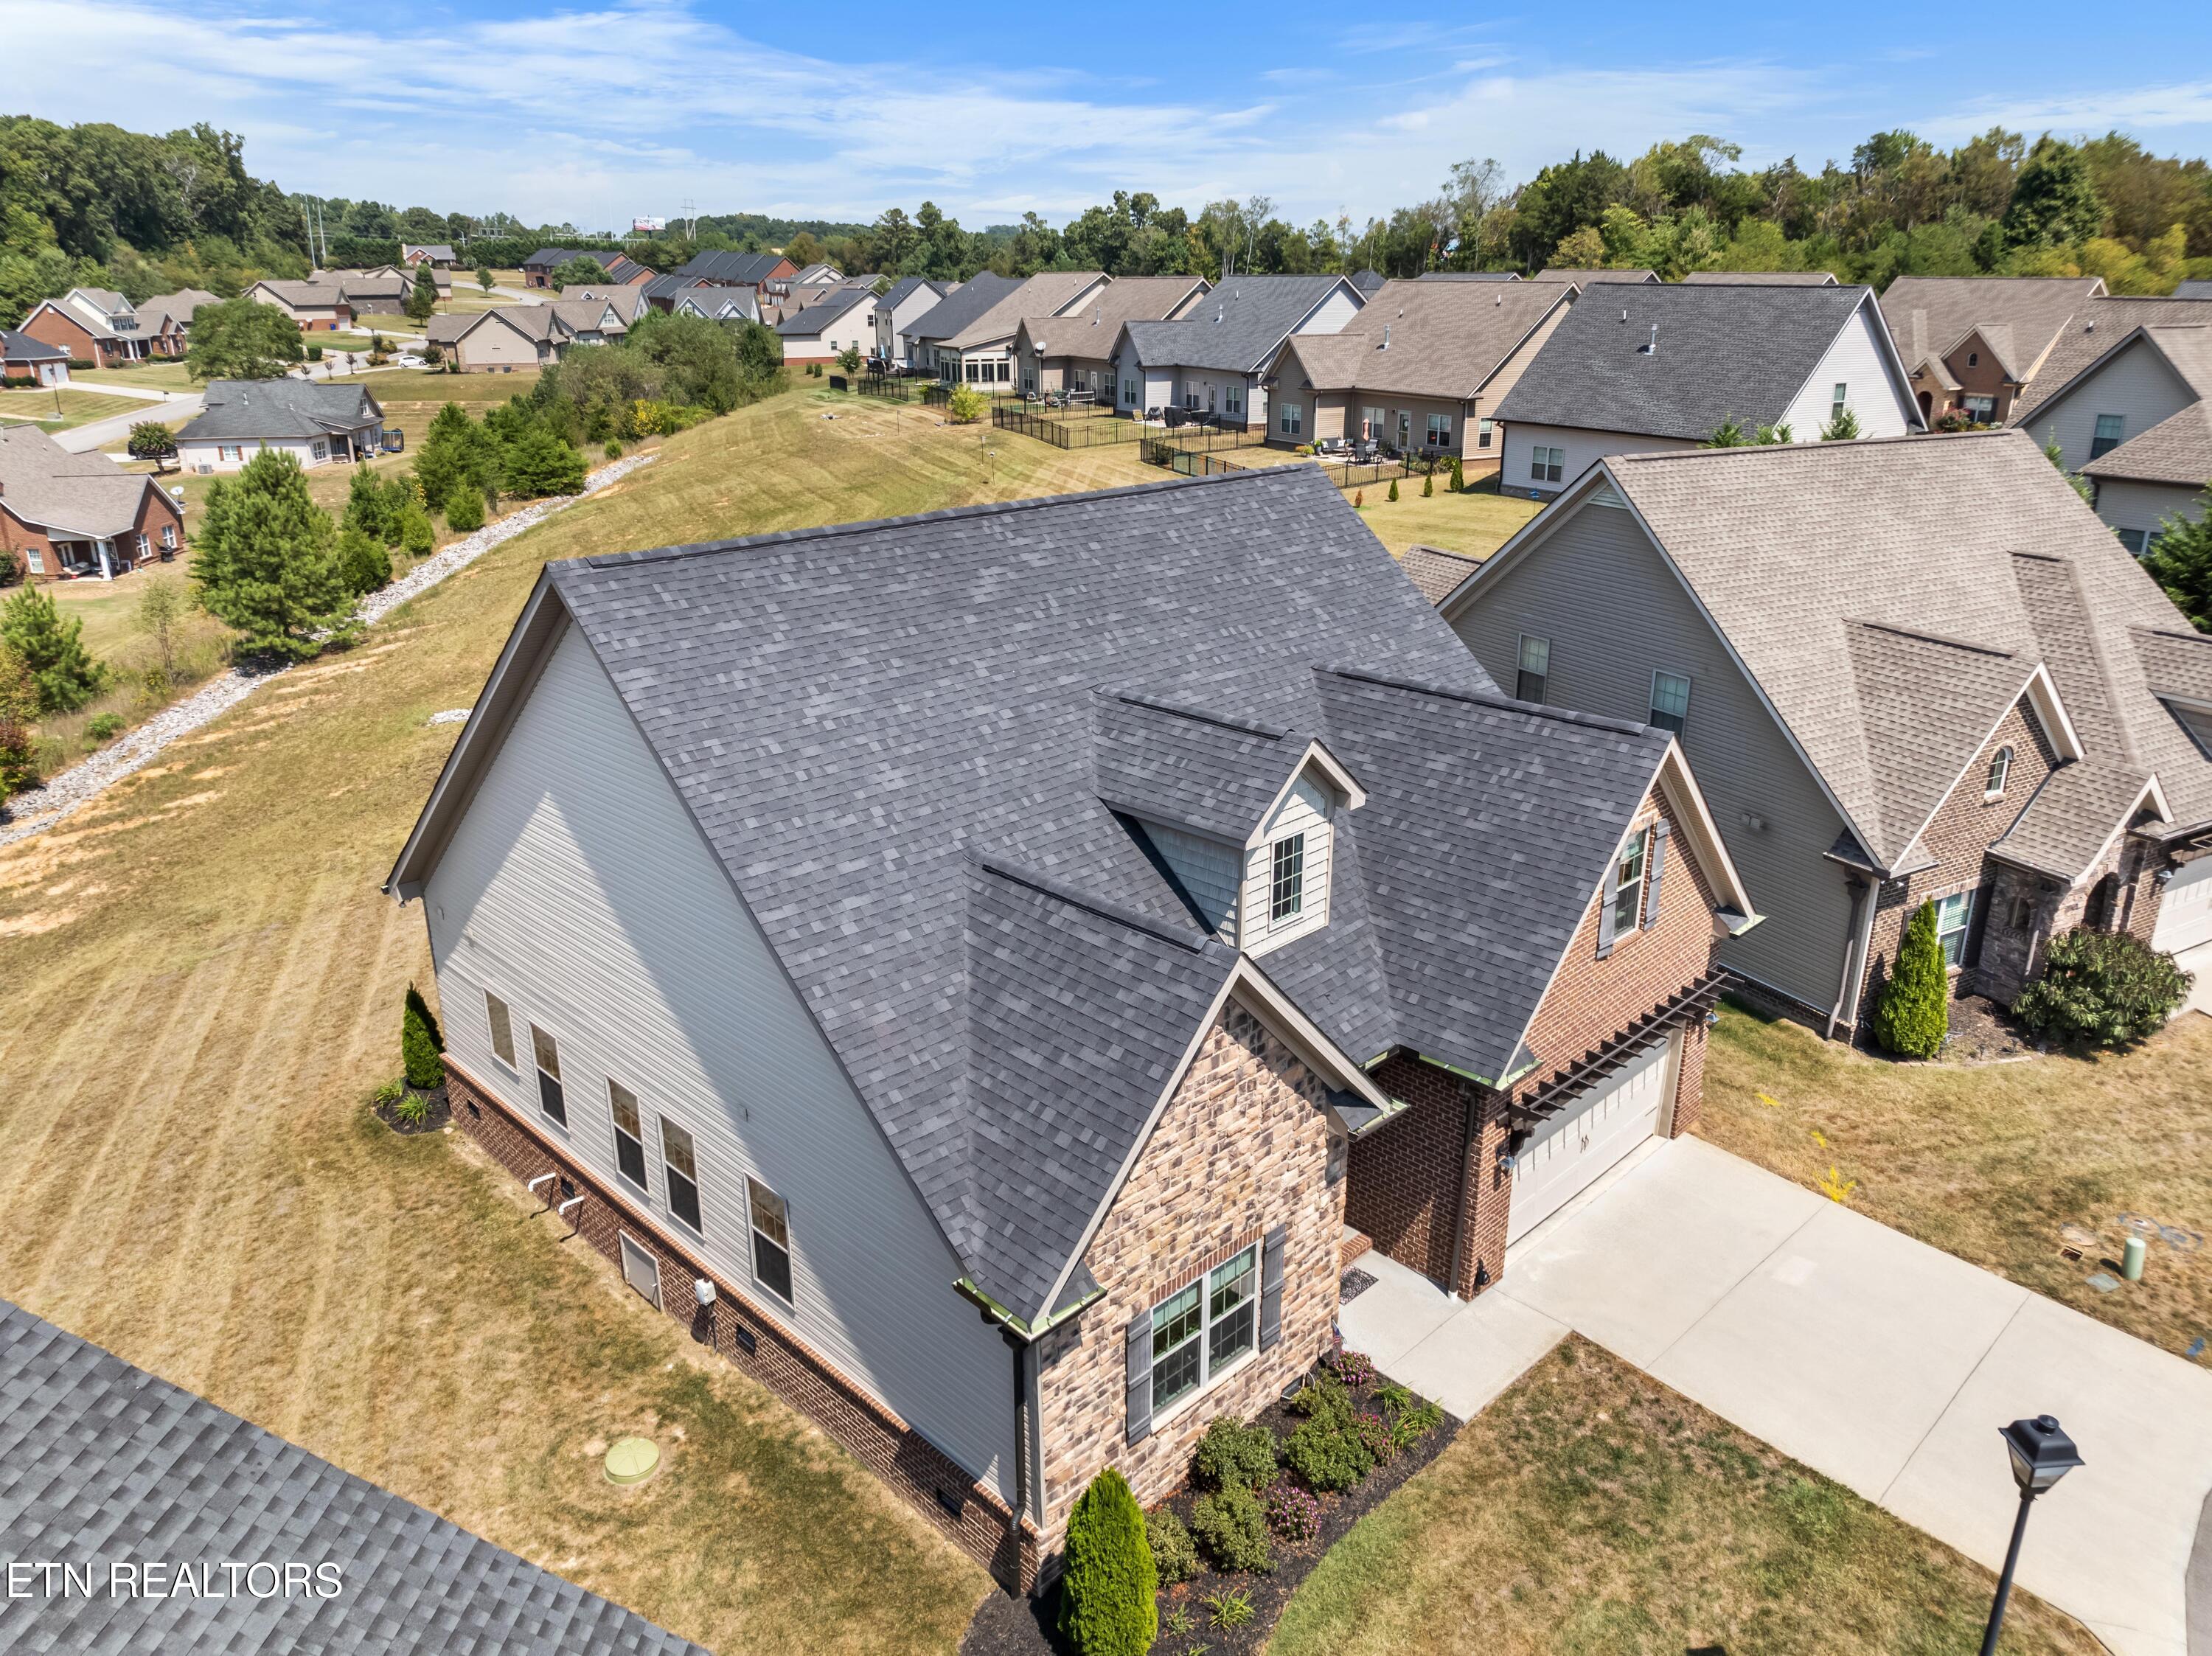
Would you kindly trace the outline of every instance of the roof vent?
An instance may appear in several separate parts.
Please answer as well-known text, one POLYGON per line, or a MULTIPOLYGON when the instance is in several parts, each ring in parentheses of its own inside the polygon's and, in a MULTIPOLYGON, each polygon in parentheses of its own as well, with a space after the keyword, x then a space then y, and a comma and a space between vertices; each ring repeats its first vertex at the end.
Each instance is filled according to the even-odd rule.
POLYGON ((1626 324, 1629 318, 1629 314, 1627 309, 1624 307, 1621 313, 1620 320, 1623 325, 1626 324))
POLYGON ((1644 354, 1656 355, 1657 326, 1656 321, 1651 324, 1649 341, 1644 349, 1644 354))
POLYGON ((1391 325, 1386 322, 1381 349, 1386 350, 1389 348, 1390 340, 1391 325))

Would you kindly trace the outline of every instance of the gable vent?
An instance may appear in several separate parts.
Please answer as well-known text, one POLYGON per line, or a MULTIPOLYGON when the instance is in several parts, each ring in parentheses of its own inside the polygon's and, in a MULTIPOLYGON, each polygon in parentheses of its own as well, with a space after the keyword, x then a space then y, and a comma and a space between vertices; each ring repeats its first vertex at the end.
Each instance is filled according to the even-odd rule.
POLYGON ((1589 504, 1626 510, 1626 502, 1610 482, 1601 482, 1594 488, 1589 497, 1589 504))

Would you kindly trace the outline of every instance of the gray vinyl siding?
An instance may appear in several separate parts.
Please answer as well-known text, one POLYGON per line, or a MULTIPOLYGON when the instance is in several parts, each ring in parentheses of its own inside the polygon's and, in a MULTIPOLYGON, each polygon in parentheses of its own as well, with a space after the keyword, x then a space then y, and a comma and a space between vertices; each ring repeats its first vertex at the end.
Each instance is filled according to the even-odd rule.
POLYGON ((1146 823, 1146 832, 1196 905, 1206 923, 1223 942, 1234 945, 1237 940, 1238 892, 1243 855, 1242 848, 1161 824, 1146 823))
POLYGON ((1552 642, 1546 698, 1550 705, 1645 721, 1654 670, 1687 673, 1692 682, 1683 747, 1763 924, 1723 947, 1725 963, 1824 1012, 1835 1002, 1850 908, 1841 869, 1823 857, 1843 828, 1841 819, 1673 573, 1628 510, 1585 504, 1511 567, 1478 584, 1450 622, 1498 684, 1513 687, 1521 634, 1543 635, 1552 642), (1751 830, 1746 813, 1764 820, 1764 830, 1751 830))
POLYGON ((2095 509, 2100 519, 2114 528, 2144 529, 2154 541, 2162 521, 2170 517, 2195 521, 2203 516, 2203 491, 2182 486, 2112 479, 2098 479, 2095 509))
POLYGON ((1257 845, 1246 852, 1242 908, 1245 918, 1241 946, 1255 956, 1326 924, 1332 862, 1331 802, 1323 790, 1307 775, 1299 778, 1263 826, 1257 845), (1272 919, 1273 846, 1277 840, 1301 832, 1304 836, 1301 912, 1278 925, 1272 919))
POLYGON ((1361 303, 1346 287, 1340 286, 1293 330, 1297 335, 1338 334, 1357 316, 1362 307, 1361 303))
POLYGON ((1556 427, 1516 421, 1504 427, 1500 492, 1522 498, 1553 498, 1570 487, 1580 475, 1601 458, 1625 453, 1687 451, 1699 446, 1694 441, 1592 428, 1556 427), (1559 482, 1538 482, 1530 478, 1531 452, 1537 446, 1562 447, 1565 452, 1559 482))
POLYGON ((1858 418, 1863 439, 1900 436, 1911 428, 1907 409, 1911 392, 1896 379, 1877 334, 1877 312, 1869 299, 1844 329, 1793 402, 1785 417, 1797 442, 1816 440, 1831 416, 1834 385, 1841 382, 1847 386, 1846 404, 1858 418))
POLYGON ((443 1017, 453 1056, 509 1106, 557 1138, 613 1188, 630 1188, 619 1178, 605 1083, 611 1077, 635 1092, 645 1119, 650 1210, 756 1303, 987 1484, 997 1484, 1014 1441, 1006 1348, 951 1287, 961 1268, 672 790, 589 648, 571 628, 553 652, 424 891, 443 1017), (744 1180, 750 1173, 786 1199, 796 1312, 753 1284, 744 1180), (664 1113, 693 1134, 703 1213, 703 1242, 669 1214, 658 1123, 664 1113), (526 1025, 534 1022, 559 1040, 568 1120, 565 1132, 539 1113, 526 1025), (492 1053, 483 992, 490 989, 512 1008, 520 1073, 492 1053))
POLYGON ((2024 422, 2039 445, 2059 444, 2065 469, 2073 472, 2089 461, 2098 415, 2116 414, 2124 416, 2123 441, 2133 439, 2197 399, 2148 343, 2139 339, 2073 389, 2030 414, 2024 422))

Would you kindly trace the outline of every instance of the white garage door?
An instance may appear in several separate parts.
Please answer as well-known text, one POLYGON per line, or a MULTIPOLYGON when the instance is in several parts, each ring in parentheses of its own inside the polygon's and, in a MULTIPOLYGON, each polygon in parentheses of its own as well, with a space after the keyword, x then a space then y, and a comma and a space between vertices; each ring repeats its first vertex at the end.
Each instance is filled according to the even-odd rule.
POLYGON ((1662 1040, 1599 1082, 1537 1129, 1515 1162, 1507 1239, 1510 1243, 1557 1210, 1657 1130, 1667 1089, 1668 1043, 1662 1040))
POLYGON ((2212 857, 2203 857, 2180 868, 2165 888, 2152 939, 2153 948, 2174 954, 2212 940, 2212 857))

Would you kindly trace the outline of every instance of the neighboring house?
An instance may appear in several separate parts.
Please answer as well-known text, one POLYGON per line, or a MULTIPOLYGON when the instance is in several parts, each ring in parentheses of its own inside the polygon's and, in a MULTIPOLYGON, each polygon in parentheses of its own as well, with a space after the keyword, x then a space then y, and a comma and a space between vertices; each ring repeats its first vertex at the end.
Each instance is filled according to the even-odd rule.
POLYGON ((796 270, 788 278, 793 286, 834 286, 843 282, 846 279, 842 272, 828 264, 817 262, 796 270))
POLYGON ((344 270, 323 272, 318 281, 336 283, 353 315, 403 315, 414 285, 412 274, 389 266, 380 270, 344 270))
POLYGON ((436 270, 451 270, 457 263, 456 252, 449 244, 402 244, 401 264, 411 267, 428 262, 436 270))
MULTIPOLYGON (((1425 282, 1518 282, 1523 279, 1516 270, 1478 270, 1474 271, 1431 271, 1423 273, 1416 279, 1425 282)), ((1360 273, 1352 279, 1364 294, 1371 294, 1382 284, 1383 278, 1371 270, 1360 273)))
POLYGON ((592 251, 547 246, 532 254, 522 265, 526 287, 547 288, 552 286, 552 274, 562 265, 578 258, 591 259, 601 266, 609 282, 638 286, 654 279, 655 273, 619 252, 592 251))
POLYGON ((202 473, 236 471, 264 448, 292 453, 304 469, 367 459, 381 452, 384 424, 381 405, 358 383, 281 378, 264 380, 214 380, 204 388, 204 410, 177 433, 178 454, 185 470, 202 473))
POLYGON ((8 567, 5 579, 109 579, 159 558, 171 557, 183 546, 183 507, 150 474, 125 472, 104 454, 70 454, 45 433, 26 425, 0 426, 0 558, 8 567))
POLYGON ((616 304, 605 300, 572 300, 565 298, 538 303, 506 306, 470 315, 434 317, 427 326, 425 337, 464 373, 511 373, 520 368, 539 367, 561 359, 571 346, 599 344, 623 336, 629 330, 616 304))
POLYGON ((647 282, 636 286, 648 307, 664 312, 672 311, 676 298, 682 293, 697 287, 711 285, 680 273, 656 276, 647 282))
POLYGON ((2191 300, 2212 300, 2212 280, 2191 279, 2179 282, 2172 298, 2191 300))
POLYGON ((848 348, 865 358, 874 343, 876 299, 866 288, 832 287, 823 297, 786 318, 776 325, 786 363, 832 362, 848 348))
POLYGON ((1735 857, 1768 913, 1764 925, 1723 947, 1723 963, 1831 1035, 1862 1028, 1913 910, 1929 901, 1960 987, 2008 1004, 2035 974, 2050 937, 2079 925, 2130 931, 2174 953, 2212 945, 2212 638, 2197 633, 2021 430, 1857 442, 1607 458, 1444 600, 1442 613, 1492 674, 1517 675, 1523 698, 1676 727, 1735 857))
POLYGON ((103 369, 159 356, 175 356, 183 351, 181 338, 174 331, 157 327, 143 332, 135 308, 121 293, 90 288, 74 288, 59 299, 41 301, 26 315, 18 331, 65 352, 70 361, 103 369))
POLYGON ((1465 1295, 1510 1274, 1519 1237, 1632 1147, 1696 1119, 1716 937, 1754 918, 1679 748, 1663 731, 1519 705, 1502 695, 1322 475, 1292 466, 547 565, 386 883, 400 901, 422 900, 458 1125, 520 1180, 566 1181, 575 1229, 697 1338, 796 1403, 1001 1580, 1029 1586, 1053 1567, 1073 1501, 1109 1464, 1149 1502, 1181 1483, 1207 1422, 1257 1412, 1328 1349, 1345 1250, 1373 1245, 1465 1295))
POLYGON ((1894 280, 1881 297, 1882 312, 1912 379, 1914 393, 1926 424, 1953 413, 1983 424, 2005 424, 2071 323, 2106 292, 2103 278, 1981 277, 1925 277, 1905 276, 1894 280))
POLYGON ((1401 454, 1463 455, 1466 460, 1495 468, 1504 448, 1494 411, 1571 309, 1578 290, 1571 286, 1525 282, 1433 282, 1414 280, 1385 283, 1351 322, 1335 334, 1296 334, 1283 344, 1265 375, 1274 412, 1269 441, 1283 446, 1343 439, 1383 443, 1401 454))
POLYGON ((959 284, 915 276, 899 278, 878 298, 874 313, 875 339, 873 354, 882 363, 910 366, 914 362, 912 330, 934 305, 955 291, 959 284))
POLYGON ((2017 422, 2042 446, 2057 449, 2062 465, 2092 480, 2096 511, 2132 554, 2142 556, 2166 518, 2200 519, 2212 481, 2212 313, 2202 324, 2148 324, 2109 338, 2103 354, 2035 403, 2017 422))
POLYGON ((1838 286, 1838 277, 1826 270, 1746 272, 1717 270, 1702 270, 1686 274, 1681 281, 1687 285, 1728 285, 1838 286))
POLYGON ((222 303, 218 295, 206 290, 184 288, 168 294, 152 296, 135 308, 142 327, 149 329, 156 337, 173 342, 154 353, 159 355, 181 355, 189 341, 189 331, 193 316, 200 306, 222 303))
POLYGON ((1204 279, 1192 276, 1118 277, 1091 293, 1076 310, 1057 316, 1024 317, 1017 331, 1013 354, 1017 387, 1025 392, 1083 391, 1113 406, 1114 371, 1110 356, 1122 324, 1129 321, 1166 319, 1188 314, 1210 286, 1204 279))
POLYGON ((332 277, 310 281, 263 280, 247 290, 246 296, 275 307, 297 325, 301 331, 338 331, 351 325, 355 313, 341 282, 332 277))
POLYGON ((1353 286, 1364 297, 1370 294, 1381 288, 1388 279, 1370 267, 1356 272, 1348 278, 1353 286))
POLYGON ((732 286, 757 286, 771 282, 788 282, 798 275, 798 267, 778 252, 754 253, 712 250, 696 253, 673 274, 697 282, 732 286))
POLYGON ((580 285, 568 288, 561 295, 560 303, 594 302, 603 304, 611 309, 627 329, 650 306, 644 285, 611 284, 602 286, 580 285))
POLYGON ((1269 430, 1271 417, 1266 378, 1285 340, 1297 334, 1334 334, 1358 315, 1364 300, 1347 278, 1332 276, 1238 276, 1225 278, 1180 319, 1125 323, 1112 355, 1118 390, 1117 413, 1147 419, 1155 411, 1178 409, 1226 426, 1269 430))
POLYGON ((47 388, 69 384, 69 354, 65 349, 15 330, 0 329, 0 377, 10 381, 27 381, 47 388))
POLYGON ((1750 428, 1787 424, 1796 442, 1813 442, 1838 411, 1850 409, 1864 438, 1888 437, 1922 428, 1905 373, 1869 288, 1662 284, 1586 292, 1494 410, 1505 427, 1501 488, 1534 499, 1552 499, 1606 455, 1699 447, 1718 427, 1731 420, 1750 428))
POLYGON ((1023 280, 982 271, 928 310, 914 325, 915 365, 945 380, 1012 389, 1014 384, 1013 340, 1024 318, 1071 315, 1103 291, 1110 281, 1102 271, 1046 272, 1023 280))
POLYGON ((1538 282, 1570 283, 1583 288, 1600 284, 1656 285, 1662 281, 1655 270, 1645 269, 1582 269, 1552 267, 1542 270, 1533 279, 1538 282))
POLYGON ((6 1301, 0 1301, 0 1390, 7 1398, 8 1476, 0 1481, 0 1545, 10 1561, 54 1560, 43 1588, 20 1574, 8 1609, 9 1647, 21 1651, 226 1653, 226 1656, 290 1656, 295 1652, 496 1648, 513 1656, 619 1651, 640 1656, 706 1656, 653 1624, 6 1301), (93 1575, 94 1586, 72 1590, 62 1569, 93 1575))
POLYGON ((684 289, 678 294, 671 308, 674 313, 701 316, 713 320, 761 320, 763 315, 757 288, 708 285, 684 289))

